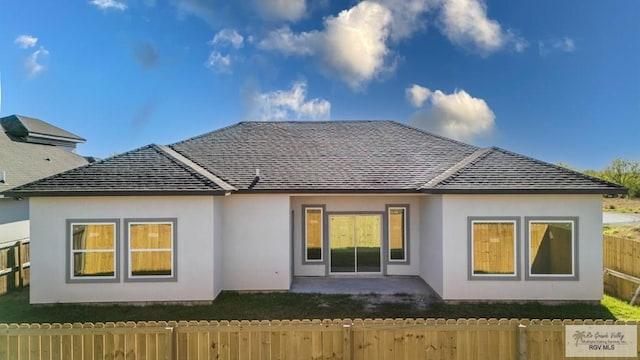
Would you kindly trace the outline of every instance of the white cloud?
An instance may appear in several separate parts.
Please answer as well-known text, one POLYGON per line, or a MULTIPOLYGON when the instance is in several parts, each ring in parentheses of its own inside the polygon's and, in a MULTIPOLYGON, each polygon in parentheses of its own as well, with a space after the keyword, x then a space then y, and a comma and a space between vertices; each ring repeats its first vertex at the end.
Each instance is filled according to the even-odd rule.
POLYGON ((271 32, 263 39, 258 42, 257 46, 264 50, 273 50, 278 51, 286 55, 313 55, 317 50, 318 45, 317 43, 322 37, 320 33, 316 31, 311 32, 293 33, 289 27, 285 26, 271 32))
POLYGON ((392 20, 390 24, 390 36, 395 42, 411 36, 416 31, 425 29, 426 25, 424 15, 433 9, 441 0, 375 0, 390 10, 392 15, 392 20))
POLYGON ((42 57, 45 57, 49 55, 49 51, 42 47, 41 48, 32 53, 25 61, 25 66, 27 73, 29 77, 33 77, 45 70, 45 66, 39 63, 42 57))
POLYGON ((222 45, 228 44, 237 49, 242 48, 244 39, 235 29, 226 28, 218 32, 210 42, 213 45, 219 44, 222 45))
POLYGON ((223 55, 216 51, 212 51, 209 56, 205 64, 206 67, 216 72, 223 73, 231 73, 231 69, 232 63, 231 57, 228 55, 223 55))
POLYGON ((307 120, 322 120, 330 118, 331 105, 329 101, 317 98, 306 100, 306 90, 307 86, 306 82, 302 81, 293 84, 290 90, 281 90, 265 93, 259 93, 253 96, 252 103, 254 109, 253 113, 254 119, 262 121, 298 120, 302 119, 307 120))
POLYGON ((523 51, 526 46, 526 41, 518 36, 510 30, 504 31, 498 22, 487 17, 487 8, 483 0, 444 0, 440 14, 441 28, 444 35, 451 41, 459 46, 466 47, 483 55, 488 55, 504 47, 508 44, 512 44, 516 51, 523 51))
POLYGON ((23 48, 27 48, 32 47, 36 45, 38 41, 38 38, 30 35, 19 35, 14 41, 14 43, 18 45, 18 47, 23 48))
POLYGON ((307 9, 305 0, 254 0, 255 6, 260 16, 266 19, 271 20, 297 21, 304 17, 307 9))
POLYGON ((432 93, 428 88, 415 84, 405 90, 405 94, 410 103, 414 106, 418 108, 422 106, 432 93))
POLYGON ((272 32, 257 45, 263 49, 276 50, 288 55, 313 55, 328 74, 336 75, 353 88, 359 88, 374 78, 389 70, 390 66, 387 61, 390 53, 387 43, 392 19, 390 10, 380 4, 368 1, 362 1, 352 8, 342 11, 338 15, 325 18, 323 30, 297 33, 292 32, 289 28, 285 27, 272 32))
POLYGON ((410 123, 414 126, 451 138, 462 141, 471 141, 476 137, 488 135, 492 133, 495 127, 495 115, 483 99, 475 98, 463 90, 457 90, 450 94, 446 94, 439 90, 432 92, 427 89, 430 94, 428 97, 430 107, 413 114, 410 119, 410 123))
POLYGON ((576 48, 574 40, 568 37, 562 37, 562 38, 547 40, 538 42, 539 51, 540 55, 544 56, 552 51, 569 52, 575 52, 576 48))
POLYGON ((90 3, 94 5, 103 10, 113 9, 122 11, 126 9, 127 7, 128 6, 124 3, 116 0, 91 0, 90 3))

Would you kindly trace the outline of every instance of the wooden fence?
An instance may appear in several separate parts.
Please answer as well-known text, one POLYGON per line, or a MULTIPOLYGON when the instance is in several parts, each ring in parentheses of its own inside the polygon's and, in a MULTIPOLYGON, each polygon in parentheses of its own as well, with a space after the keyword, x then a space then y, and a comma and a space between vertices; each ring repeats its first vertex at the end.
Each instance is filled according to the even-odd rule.
MULTIPOLYGON (((106 359, 162 359, 166 360, 253 359, 342 359, 348 360, 405 359, 564 359, 565 350, 564 325, 599 325, 626 324, 622 321, 562 320, 468 319, 451 320, 437 319, 421 319, 347 320, 326 320, 159 322, 75 324, 0 324, 0 359, 22 360, 43 359, 87 360, 106 359)), ((625 323, 638 326, 636 322, 625 323)))
MULTIPOLYGON (((604 267, 636 278, 640 278, 640 241, 631 240, 615 236, 603 235, 603 257, 604 267)), ((622 278, 610 275, 605 275, 604 282, 605 292, 619 298, 629 301, 632 297, 638 287, 638 284, 622 278)))
POLYGON ((29 284, 30 268, 30 262, 29 249, 30 251, 29 239, 25 239, 15 241, 0 243, 0 295, 29 284))

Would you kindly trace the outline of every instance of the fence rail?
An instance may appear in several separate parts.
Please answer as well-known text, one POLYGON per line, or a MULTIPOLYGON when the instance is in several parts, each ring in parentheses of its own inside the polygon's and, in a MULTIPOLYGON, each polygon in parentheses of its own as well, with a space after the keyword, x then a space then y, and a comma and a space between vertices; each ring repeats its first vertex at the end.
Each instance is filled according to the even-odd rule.
POLYGON ((442 319, 379 319, 353 320, 338 320, 229 321, 108 323, 60 324, 0 324, 0 359, 67 359, 71 360, 126 359, 202 360, 219 359, 342 359, 350 360, 371 359, 564 359, 565 350, 564 325, 602 325, 625 324, 639 326, 637 322, 593 320, 563 320, 471 319, 446 320, 442 319))
POLYGON ((9 242, 0 243, 0 295, 7 293, 15 289, 29 285, 30 279, 30 238, 23 239, 9 242))
MULTIPOLYGON (((640 278, 640 241, 632 240, 614 236, 607 235, 603 235, 603 259, 604 267, 619 273, 625 274, 631 277, 640 278)), ((632 298, 638 287, 638 284, 622 277, 614 276, 610 274, 605 274, 604 279, 605 292, 614 296, 628 301, 632 298)))

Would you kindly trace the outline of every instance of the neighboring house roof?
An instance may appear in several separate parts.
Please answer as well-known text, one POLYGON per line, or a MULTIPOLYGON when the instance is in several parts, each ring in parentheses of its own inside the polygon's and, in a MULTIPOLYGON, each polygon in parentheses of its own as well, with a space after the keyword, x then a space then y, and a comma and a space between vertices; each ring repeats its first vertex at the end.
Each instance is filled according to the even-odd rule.
POLYGON ((506 193, 622 193, 622 187, 569 170, 497 148, 482 149, 391 121, 327 121, 323 122, 243 122, 165 147, 152 145, 15 189, 12 193, 30 195, 74 195, 128 193, 181 193, 198 192, 225 193, 233 191, 244 192, 333 193, 347 192, 506 193))
POLYGON ((58 135, 69 134, 64 136, 74 136, 76 143, 85 140, 70 133, 36 119, 20 117, 14 115, 0 119, 0 193, 15 187, 58 173, 87 164, 87 160, 81 156, 69 151, 69 146, 55 146, 48 144, 44 144, 39 141, 33 142, 24 135, 24 131, 28 132, 33 130, 26 130, 21 127, 21 120, 28 119, 26 123, 29 129, 36 129, 41 132, 49 128, 54 130, 47 131, 58 135))
POLYGON ((19 115, 13 115, 0 119, 0 123, 7 134, 17 137, 26 138, 34 142, 43 141, 46 143, 50 140, 71 143, 68 145, 75 146, 72 144, 85 142, 85 139, 63 129, 57 127, 38 119, 19 115))

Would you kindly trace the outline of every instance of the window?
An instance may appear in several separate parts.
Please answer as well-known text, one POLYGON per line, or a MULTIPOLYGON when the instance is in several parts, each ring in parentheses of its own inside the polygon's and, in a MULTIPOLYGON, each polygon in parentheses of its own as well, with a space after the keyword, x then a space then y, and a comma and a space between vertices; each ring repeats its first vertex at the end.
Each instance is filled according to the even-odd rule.
POLYGON ((566 279, 577 280, 577 224, 578 220, 575 216, 566 218, 526 218, 527 228, 527 243, 526 247, 527 273, 527 279, 566 279))
POLYGON ((173 281, 177 280, 176 271, 176 219, 154 219, 150 220, 144 219, 126 219, 125 224, 127 231, 127 281, 133 281, 160 280, 173 281))
POLYGON ((469 218, 469 279, 489 279, 493 280, 502 279, 510 280, 519 279, 518 266, 519 241, 518 240, 518 227, 519 218, 469 218))
POLYGON ((303 206, 304 219, 303 220, 304 256, 303 258, 305 262, 323 262, 323 241, 324 231, 323 226, 324 206, 303 206))
POLYGON ((388 241, 388 258, 389 262, 397 263, 398 262, 408 262, 408 205, 387 205, 388 241))
POLYGON ((83 220, 67 220, 67 253, 69 257, 67 264, 67 282, 115 282, 119 281, 118 264, 118 245, 119 221, 113 219, 83 220))

